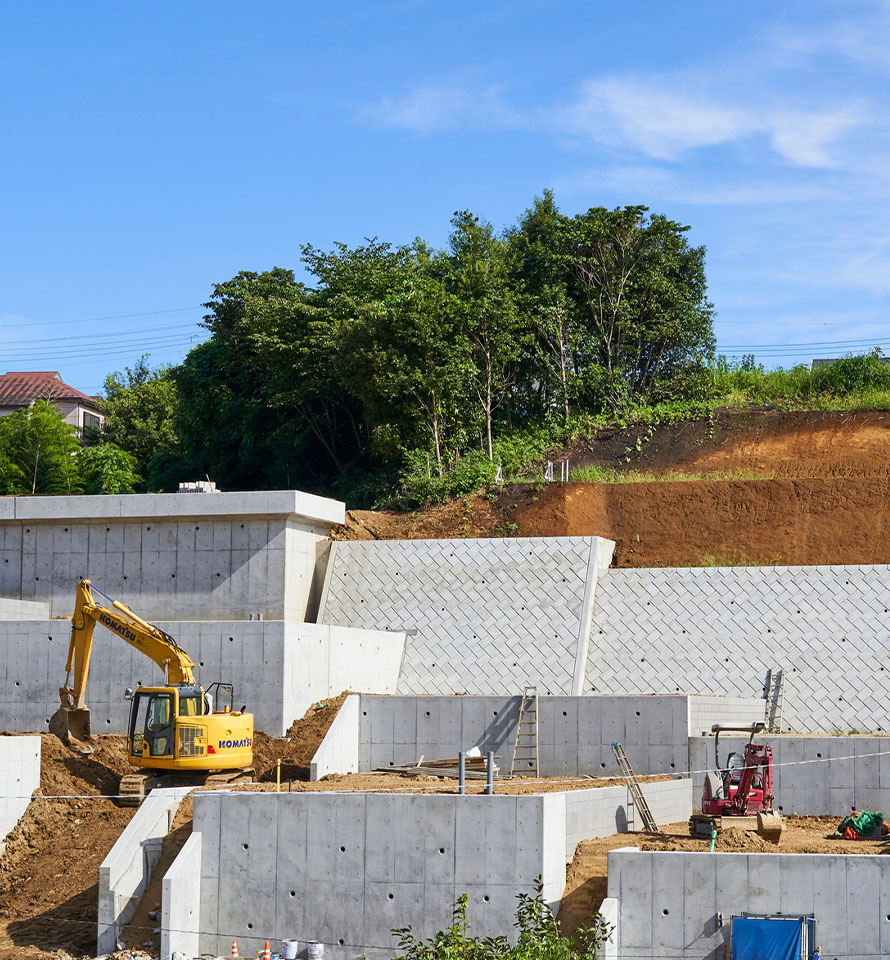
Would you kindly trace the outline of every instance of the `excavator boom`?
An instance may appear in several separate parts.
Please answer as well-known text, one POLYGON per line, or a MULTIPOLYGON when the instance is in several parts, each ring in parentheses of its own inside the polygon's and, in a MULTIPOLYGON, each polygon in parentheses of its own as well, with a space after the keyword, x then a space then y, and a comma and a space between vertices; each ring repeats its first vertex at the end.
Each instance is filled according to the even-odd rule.
POLYGON ((66 666, 66 682, 59 690, 61 706, 50 719, 49 730, 74 749, 84 753, 92 753, 90 712, 85 701, 92 649, 93 634, 96 623, 100 623, 151 659, 164 671, 168 684, 194 683, 194 663, 172 638, 157 627, 140 618, 124 604, 107 597, 110 607, 97 603, 93 595, 94 589, 89 580, 82 580, 78 585, 66 666))

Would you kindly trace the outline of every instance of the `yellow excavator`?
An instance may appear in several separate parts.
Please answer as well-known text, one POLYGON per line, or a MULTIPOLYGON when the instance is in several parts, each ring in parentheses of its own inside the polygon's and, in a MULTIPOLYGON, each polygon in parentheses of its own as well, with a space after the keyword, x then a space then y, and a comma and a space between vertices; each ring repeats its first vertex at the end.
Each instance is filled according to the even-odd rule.
POLYGON ((253 779, 253 714, 234 709, 232 684, 215 683, 205 691, 194 679, 194 663, 171 636, 136 615, 128 606, 103 594, 86 579, 78 584, 64 684, 60 689, 61 706, 50 719, 49 730, 74 750, 87 754, 93 752, 90 717, 85 698, 90 665, 94 627, 98 623, 154 661, 166 675, 164 686, 139 686, 135 693, 128 687, 125 696, 131 703, 127 743, 127 760, 137 770, 123 777, 120 786, 121 803, 137 806, 149 790, 157 786, 219 784, 253 779), (94 600, 94 591, 110 603, 109 607, 94 600), (228 696, 229 703, 221 707, 213 702, 228 696))

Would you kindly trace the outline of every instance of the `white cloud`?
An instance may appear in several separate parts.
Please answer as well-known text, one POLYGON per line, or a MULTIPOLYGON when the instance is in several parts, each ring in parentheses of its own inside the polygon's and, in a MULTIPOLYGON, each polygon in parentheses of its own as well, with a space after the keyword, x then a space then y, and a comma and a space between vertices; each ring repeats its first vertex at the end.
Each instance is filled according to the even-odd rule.
POLYGON ((421 84, 401 97, 386 97, 365 114, 377 125, 425 135, 445 133, 463 129, 521 129, 633 150, 637 154, 655 161, 675 161, 691 150, 742 143, 759 136, 790 165, 828 169, 837 164, 832 149, 841 136, 862 121, 858 105, 828 105, 818 108, 753 104, 750 96, 744 104, 692 92, 691 81, 668 77, 610 76, 586 82, 571 102, 522 112, 509 106, 499 86, 482 86, 460 81, 421 84))
POLYGON ((516 126, 522 122, 521 115, 508 106, 503 99, 501 90, 498 86, 476 87, 467 83, 451 82, 422 84, 400 97, 387 97, 369 111, 369 117, 381 126, 406 130, 418 134, 442 133, 466 127, 490 126, 503 127, 516 126))
POLYGON ((625 146, 656 160, 676 160, 687 151, 742 142, 756 136, 766 136, 773 149, 792 165, 809 167, 832 167, 835 162, 830 148, 842 134, 860 122, 857 110, 852 107, 828 107, 816 110, 743 106, 689 92, 686 86, 667 78, 611 77, 586 83, 575 103, 556 112, 553 119, 557 127, 603 144, 625 146))

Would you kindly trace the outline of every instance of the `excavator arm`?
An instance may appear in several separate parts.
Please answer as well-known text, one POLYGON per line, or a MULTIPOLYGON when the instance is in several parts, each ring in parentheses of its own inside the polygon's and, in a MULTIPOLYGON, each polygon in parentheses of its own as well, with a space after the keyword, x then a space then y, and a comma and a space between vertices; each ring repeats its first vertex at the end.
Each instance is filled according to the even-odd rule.
POLYGON ((90 580, 82 580, 78 585, 67 660, 65 685, 59 689, 61 706, 50 720, 50 731, 72 746, 84 752, 90 752, 90 716, 85 701, 92 650, 94 627, 99 623, 152 660, 163 670, 169 684, 194 683, 194 663, 172 638, 157 627, 140 618, 124 604, 106 597, 111 606, 96 603, 90 580))

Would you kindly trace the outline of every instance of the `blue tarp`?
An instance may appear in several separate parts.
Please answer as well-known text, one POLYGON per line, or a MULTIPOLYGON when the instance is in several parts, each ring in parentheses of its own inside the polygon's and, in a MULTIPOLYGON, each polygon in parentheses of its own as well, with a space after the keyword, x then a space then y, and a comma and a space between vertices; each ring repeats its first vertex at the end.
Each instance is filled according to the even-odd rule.
POLYGON ((732 922, 731 949, 732 960, 800 960, 802 949, 802 921, 798 918, 745 918, 733 917, 732 922))

